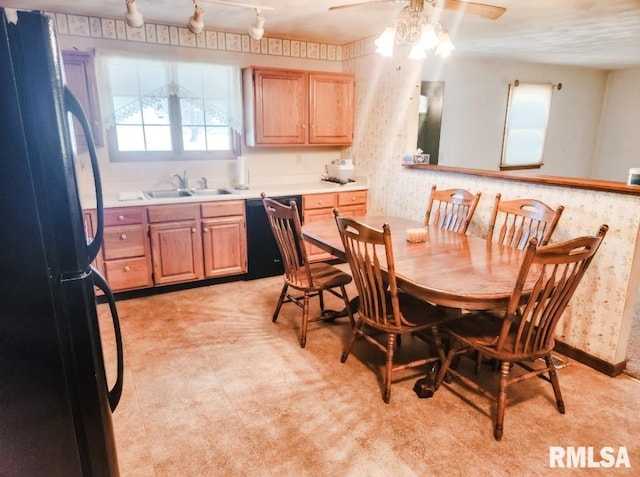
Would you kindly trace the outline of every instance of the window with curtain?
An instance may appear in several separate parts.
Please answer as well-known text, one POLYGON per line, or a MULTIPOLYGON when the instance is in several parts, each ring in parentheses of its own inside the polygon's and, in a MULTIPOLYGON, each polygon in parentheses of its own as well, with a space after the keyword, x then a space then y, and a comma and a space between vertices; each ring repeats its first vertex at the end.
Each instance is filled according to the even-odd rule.
POLYGON ((535 168, 543 166, 543 154, 553 89, 553 84, 525 84, 517 81, 509 85, 501 162, 500 170, 535 168))
POLYGON ((112 161, 175 160, 230 158, 237 156, 241 126, 241 91, 239 66, 192 62, 166 61, 116 56, 105 56, 102 61, 104 74, 102 80, 108 82, 103 90, 109 91, 108 105, 110 112, 107 122, 107 134, 112 161))

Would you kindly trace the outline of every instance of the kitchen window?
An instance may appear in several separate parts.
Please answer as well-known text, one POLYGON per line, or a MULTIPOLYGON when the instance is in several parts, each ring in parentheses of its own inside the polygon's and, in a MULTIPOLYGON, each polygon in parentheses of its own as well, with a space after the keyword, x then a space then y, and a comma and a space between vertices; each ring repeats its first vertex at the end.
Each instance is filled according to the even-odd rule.
POLYGON ((232 159, 238 154, 241 125, 241 96, 240 71, 238 66, 206 63, 166 61, 106 55, 103 59, 103 78, 107 83, 102 90, 109 92, 107 106, 110 111, 106 126, 111 160, 116 162, 127 161, 213 159, 232 159))
POLYGON ((543 164, 543 153, 551 103, 553 84, 524 84, 516 80, 513 84, 509 84, 507 109, 506 116, 500 170, 507 170, 540 168, 543 164))

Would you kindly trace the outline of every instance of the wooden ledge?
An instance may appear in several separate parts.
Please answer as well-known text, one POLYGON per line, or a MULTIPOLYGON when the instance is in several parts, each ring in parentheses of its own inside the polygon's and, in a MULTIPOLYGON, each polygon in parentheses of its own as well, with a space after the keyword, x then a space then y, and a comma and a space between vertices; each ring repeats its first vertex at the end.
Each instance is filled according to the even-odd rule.
POLYGON ((631 186, 623 182, 602 180, 543 175, 529 176, 508 172, 492 171, 480 169, 424 164, 403 164, 403 167, 410 169, 420 169, 485 177, 489 177, 498 179, 540 184, 599 191, 631 195, 640 196, 640 186, 637 185, 631 186))

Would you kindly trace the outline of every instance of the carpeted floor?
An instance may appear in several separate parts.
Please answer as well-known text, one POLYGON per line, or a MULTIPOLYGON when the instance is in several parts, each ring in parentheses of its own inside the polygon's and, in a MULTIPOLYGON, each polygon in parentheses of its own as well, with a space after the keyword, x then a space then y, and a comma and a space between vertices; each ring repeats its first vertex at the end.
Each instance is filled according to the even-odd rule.
POLYGON ((625 373, 637 379, 640 379, 640 294, 637 300, 633 322, 631 330, 631 334, 627 350, 627 360, 625 373))
MULTIPOLYGON (((486 399, 454 383, 441 388, 431 399, 419 399, 411 388, 424 371, 399 373, 392 387, 391 403, 385 404, 380 396, 384 355, 363 340, 358 342, 346 363, 340 363, 341 346, 351 330, 347 319, 310 324, 306 349, 299 348, 300 309, 285 304, 275 325, 270 319, 283 281, 278 277, 203 287, 118 302, 125 352, 124 394, 113 418, 122 477, 298 476, 493 476, 636 475, 640 462, 640 399, 640 382, 624 374, 613 379, 574 361, 558 372, 566 406, 564 416, 557 411, 550 385, 539 378, 515 385, 509 395, 503 440, 497 443, 492 436, 493 405, 486 399), (550 469, 551 446, 583 446, 625 448, 630 460, 631 469, 550 469)), ((99 307, 109 379, 113 381, 113 341, 106 304, 99 307)), ((403 338, 398 358, 405 359, 425 350, 420 339, 403 338)), ((486 386, 495 386, 497 376, 488 366, 482 370, 486 386)), ((471 372, 474 363, 464 359, 460 364, 471 372)))

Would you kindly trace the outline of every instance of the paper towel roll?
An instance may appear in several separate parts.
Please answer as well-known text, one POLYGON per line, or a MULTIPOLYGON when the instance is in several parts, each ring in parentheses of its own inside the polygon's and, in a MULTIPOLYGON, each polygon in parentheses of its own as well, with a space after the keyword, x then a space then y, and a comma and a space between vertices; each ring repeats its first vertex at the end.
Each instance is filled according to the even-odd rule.
POLYGON ((236 189, 248 189, 248 180, 247 157, 245 156, 238 156, 236 166, 236 189))

